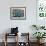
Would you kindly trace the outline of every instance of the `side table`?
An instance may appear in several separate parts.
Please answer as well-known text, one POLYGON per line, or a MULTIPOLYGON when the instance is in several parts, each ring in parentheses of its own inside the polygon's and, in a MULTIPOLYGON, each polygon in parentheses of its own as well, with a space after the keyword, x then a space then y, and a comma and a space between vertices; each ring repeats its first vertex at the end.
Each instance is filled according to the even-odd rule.
POLYGON ((7 38, 11 38, 9 37, 11 36, 16 36, 16 40, 15 38, 16 42, 16 45, 14 46, 18 46, 18 33, 13 34, 7 33, 5 35, 5 46, 7 46, 8 42, 7 43, 7 38), (10 36, 8 37, 6 36, 10 36))

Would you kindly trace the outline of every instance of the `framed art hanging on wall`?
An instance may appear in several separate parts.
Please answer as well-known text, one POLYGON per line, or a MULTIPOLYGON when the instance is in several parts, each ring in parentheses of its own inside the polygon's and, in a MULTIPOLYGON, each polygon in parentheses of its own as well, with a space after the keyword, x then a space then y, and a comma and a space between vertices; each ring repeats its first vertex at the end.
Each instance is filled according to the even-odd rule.
POLYGON ((37 8, 37 12, 36 15, 37 13, 36 18, 36 24, 38 25, 45 26, 46 24, 46 0, 37 0, 36 8, 37 6, 36 10, 37 8))
POLYGON ((25 20, 26 18, 26 7, 10 7, 10 19, 13 20, 25 20))

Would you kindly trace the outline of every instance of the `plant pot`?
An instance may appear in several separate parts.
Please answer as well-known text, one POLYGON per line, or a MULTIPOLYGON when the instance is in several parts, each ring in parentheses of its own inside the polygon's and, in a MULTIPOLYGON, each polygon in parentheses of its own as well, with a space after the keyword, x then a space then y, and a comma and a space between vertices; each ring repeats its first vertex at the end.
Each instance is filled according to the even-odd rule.
POLYGON ((40 43, 40 39, 37 39, 37 43, 40 43))
POLYGON ((45 39, 37 39, 37 41, 39 44, 43 43, 45 39))
POLYGON ((40 39, 40 43, 44 43, 44 40, 46 39, 40 39))

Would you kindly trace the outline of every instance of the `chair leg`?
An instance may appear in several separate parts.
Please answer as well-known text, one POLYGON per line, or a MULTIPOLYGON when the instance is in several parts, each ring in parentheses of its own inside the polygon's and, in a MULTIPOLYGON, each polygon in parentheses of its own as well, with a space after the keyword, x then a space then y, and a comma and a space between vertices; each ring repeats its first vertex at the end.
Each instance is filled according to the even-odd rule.
POLYGON ((5 46, 7 46, 7 42, 5 41, 4 45, 5 43, 5 46))

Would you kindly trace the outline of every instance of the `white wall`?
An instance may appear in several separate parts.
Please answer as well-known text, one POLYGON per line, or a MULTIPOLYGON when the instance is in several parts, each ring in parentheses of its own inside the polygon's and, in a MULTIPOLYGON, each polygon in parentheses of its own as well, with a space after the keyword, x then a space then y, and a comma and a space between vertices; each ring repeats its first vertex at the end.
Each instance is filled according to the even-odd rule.
POLYGON ((29 32, 32 37, 32 32, 33 32, 31 28, 32 23, 33 24, 36 24, 36 0, 0 0, 0 34, 4 33, 5 32, 9 32, 7 31, 11 32, 8 30, 8 31, 6 30, 12 27, 17 27, 15 26, 19 27, 19 31, 22 32, 29 32), (25 6, 26 8, 26 20, 10 20, 10 7, 22 7, 25 6))

